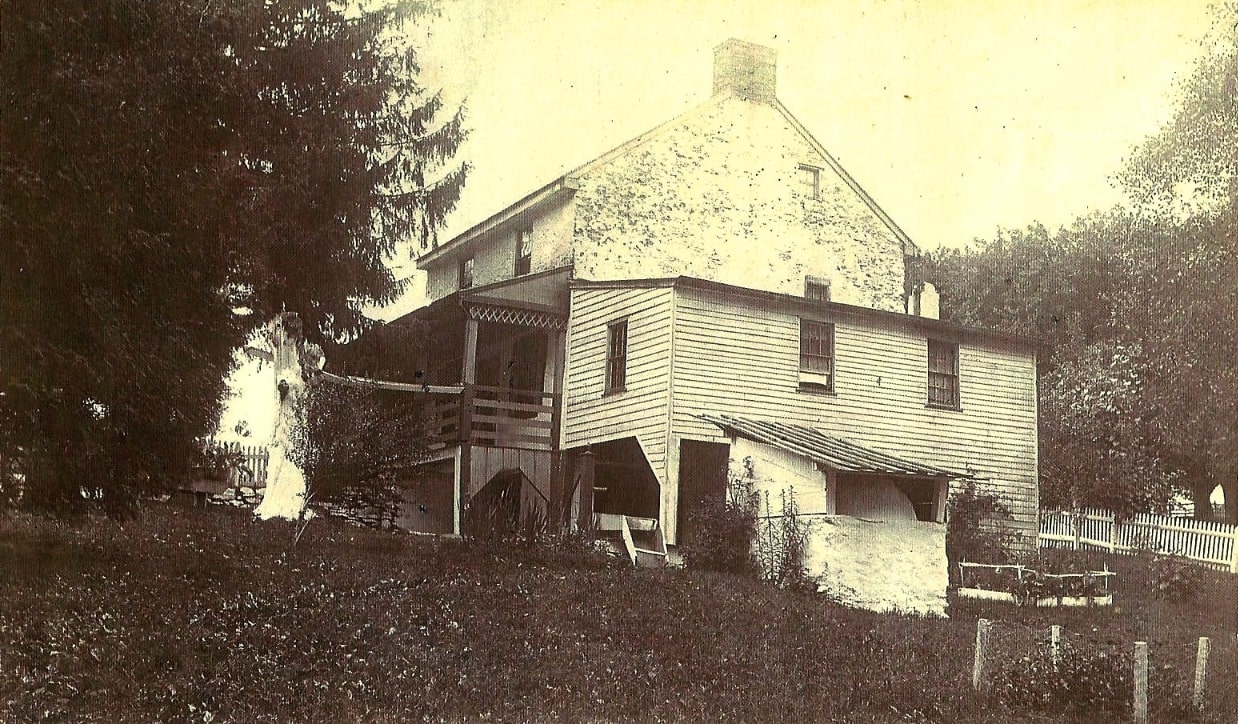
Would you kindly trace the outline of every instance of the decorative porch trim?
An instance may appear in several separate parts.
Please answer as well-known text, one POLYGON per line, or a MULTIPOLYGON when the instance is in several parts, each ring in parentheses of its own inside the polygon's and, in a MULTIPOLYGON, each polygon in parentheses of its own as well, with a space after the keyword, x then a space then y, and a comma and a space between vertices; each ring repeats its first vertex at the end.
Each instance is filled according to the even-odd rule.
POLYGON ((566 315, 556 313, 471 302, 466 304, 466 310, 469 318, 474 320, 556 330, 565 330, 567 326, 567 319, 566 315))

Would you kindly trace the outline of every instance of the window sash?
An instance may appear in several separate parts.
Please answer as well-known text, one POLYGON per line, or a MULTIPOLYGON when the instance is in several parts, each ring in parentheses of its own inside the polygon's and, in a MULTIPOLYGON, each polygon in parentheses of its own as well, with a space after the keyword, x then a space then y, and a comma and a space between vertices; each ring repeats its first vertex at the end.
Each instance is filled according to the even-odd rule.
POLYGON ((516 247, 515 276, 527 275, 531 270, 532 242, 532 233, 528 230, 517 231, 516 247))
POLYGON ((829 389, 833 389, 834 371, 834 326, 829 323, 801 319, 799 364, 801 372, 825 376, 825 386, 829 389))
POLYGON ((929 339, 928 350, 928 400, 930 405, 957 407, 959 403, 958 356, 956 344, 929 339))
POLYGON ((627 333, 627 321, 622 321, 608 325, 608 342, 606 366, 606 382, 605 389, 607 393, 625 390, 626 380, 627 333))
POLYGON ((806 194, 815 199, 820 198, 820 177, 821 169, 813 166, 805 165, 799 165, 797 172, 800 183, 806 194))
POLYGON ((473 272, 474 266, 474 260, 472 256, 461 260, 459 266, 459 289, 467 289, 472 287, 474 282, 474 276, 473 272))

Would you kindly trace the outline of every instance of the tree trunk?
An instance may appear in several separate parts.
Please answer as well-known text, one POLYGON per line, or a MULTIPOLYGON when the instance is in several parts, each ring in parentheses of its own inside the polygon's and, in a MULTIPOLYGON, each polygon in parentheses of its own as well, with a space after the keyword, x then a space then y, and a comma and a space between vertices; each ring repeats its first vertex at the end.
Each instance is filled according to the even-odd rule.
POLYGON ((273 351, 274 385, 279 407, 269 449, 268 478, 264 498, 254 512, 255 516, 264 520, 275 518, 298 521, 304 512, 306 503, 306 482, 304 473, 291 457, 297 436, 303 428, 306 391, 305 366, 321 361, 321 351, 314 360, 312 350, 304 342, 300 320, 295 313, 282 313, 268 325, 268 335, 273 351))

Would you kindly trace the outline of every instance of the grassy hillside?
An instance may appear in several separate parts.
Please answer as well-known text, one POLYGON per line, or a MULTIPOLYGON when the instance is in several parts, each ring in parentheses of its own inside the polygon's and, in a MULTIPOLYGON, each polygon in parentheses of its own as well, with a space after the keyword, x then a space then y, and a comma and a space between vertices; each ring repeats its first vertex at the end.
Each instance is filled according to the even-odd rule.
MULTIPOLYGON (((1110 561, 1122 571, 1114 611, 1038 611, 956 604, 949 621, 848 610, 814 596, 779 591, 742 578, 682 570, 630 570, 583 548, 502 549, 377 532, 316 520, 294 548, 292 525, 251 523, 245 511, 214 509, 204 511, 157 505, 126 525, 91 519, 76 527, 25 517, 0 517, 0 718, 7 721, 280 721, 545 720, 1056 721, 1064 718, 970 694, 972 647, 977 615, 998 620, 997 637, 1015 658, 1021 641, 1057 622, 1081 641, 1121 644, 1146 637, 1156 666, 1161 652, 1192 651, 1197 636, 1212 635, 1213 697, 1198 720, 1231 723, 1238 704, 1232 674, 1237 664, 1234 576, 1207 575, 1204 592, 1193 602, 1167 603, 1142 593, 1148 582, 1132 559, 1110 561)), ((1162 719, 1186 713, 1165 705, 1162 719)))

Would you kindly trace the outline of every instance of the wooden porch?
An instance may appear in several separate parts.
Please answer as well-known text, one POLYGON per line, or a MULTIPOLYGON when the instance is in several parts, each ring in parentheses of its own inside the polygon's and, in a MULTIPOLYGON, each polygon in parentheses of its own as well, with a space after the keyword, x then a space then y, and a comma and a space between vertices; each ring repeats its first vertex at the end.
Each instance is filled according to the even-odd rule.
POLYGON ((458 444, 546 451, 558 450, 562 395, 557 392, 515 389, 466 383, 459 386, 459 393, 438 394, 430 412, 431 449, 439 449, 458 444))

